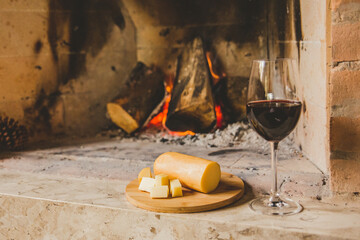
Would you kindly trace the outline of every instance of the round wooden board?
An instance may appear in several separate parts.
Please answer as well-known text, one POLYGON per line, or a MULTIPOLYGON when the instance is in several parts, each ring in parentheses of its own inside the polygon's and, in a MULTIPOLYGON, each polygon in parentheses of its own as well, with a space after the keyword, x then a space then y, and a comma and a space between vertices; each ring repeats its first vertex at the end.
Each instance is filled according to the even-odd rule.
POLYGON ((207 194, 183 188, 183 197, 170 198, 164 199, 151 199, 149 193, 138 190, 139 183, 137 179, 130 182, 127 186, 125 191, 127 199, 129 202, 137 207, 148 210, 157 212, 178 213, 185 213, 206 211, 215 209, 226 206, 236 201, 242 197, 244 193, 244 182, 238 177, 231 174, 222 172, 220 183, 216 190, 207 194))

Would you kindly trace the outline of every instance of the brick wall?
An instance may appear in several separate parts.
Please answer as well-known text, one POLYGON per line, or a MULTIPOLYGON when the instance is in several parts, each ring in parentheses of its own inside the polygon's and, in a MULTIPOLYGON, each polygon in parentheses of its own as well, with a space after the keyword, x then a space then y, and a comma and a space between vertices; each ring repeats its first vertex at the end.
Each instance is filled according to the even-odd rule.
POLYGON ((360 0, 333 0, 331 3, 331 38, 330 45, 332 49, 331 60, 331 66, 329 76, 329 90, 328 94, 329 116, 330 154, 329 166, 330 174, 331 186, 334 191, 341 192, 356 192, 360 191, 360 95, 360 0))

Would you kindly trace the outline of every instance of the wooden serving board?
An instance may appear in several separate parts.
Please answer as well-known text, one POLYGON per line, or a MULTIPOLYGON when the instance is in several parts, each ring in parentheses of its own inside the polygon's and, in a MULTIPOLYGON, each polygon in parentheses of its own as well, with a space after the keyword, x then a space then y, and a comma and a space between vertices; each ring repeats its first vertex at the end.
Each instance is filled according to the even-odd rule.
POLYGON ((244 182, 238 177, 228 173, 222 172, 220 183, 215 191, 207 194, 183 188, 183 197, 170 198, 164 199, 151 199, 149 193, 138 190, 139 183, 137 178, 127 185, 125 192, 128 201, 135 206, 144 209, 157 212, 178 213, 185 213, 206 211, 216 209, 230 204, 236 201, 242 197, 244 193, 244 182))

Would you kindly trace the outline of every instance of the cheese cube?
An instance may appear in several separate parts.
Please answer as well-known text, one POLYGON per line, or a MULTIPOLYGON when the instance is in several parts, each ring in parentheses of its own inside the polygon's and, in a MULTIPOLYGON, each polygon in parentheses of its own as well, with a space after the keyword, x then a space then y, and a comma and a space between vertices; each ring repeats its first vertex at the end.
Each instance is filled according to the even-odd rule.
POLYGON ((139 172, 138 177, 139 183, 140 183, 143 177, 147 177, 151 178, 153 177, 151 171, 150 167, 146 167, 148 168, 144 168, 139 172))
POLYGON ((179 197, 183 196, 182 187, 182 186, 179 180, 177 179, 172 179, 174 180, 170 180, 170 192, 173 198, 174 197, 179 197))
POLYGON ((155 186, 160 186, 169 185, 169 180, 168 175, 164 174, 158 174, 160 175, 156 175, 155 178, 155 186))
POLYGON ((167 198, 169 193, 169 189, 167 185, 163 185, 161 186, 154 186, 150 192, 150 197, 153 198, 167 198))
POLYGON ((153 188, 155 184, 155 179, 147 177, 143 177, 138 188, 139 190, 147 192, 151 192, 151 191, 153 188))

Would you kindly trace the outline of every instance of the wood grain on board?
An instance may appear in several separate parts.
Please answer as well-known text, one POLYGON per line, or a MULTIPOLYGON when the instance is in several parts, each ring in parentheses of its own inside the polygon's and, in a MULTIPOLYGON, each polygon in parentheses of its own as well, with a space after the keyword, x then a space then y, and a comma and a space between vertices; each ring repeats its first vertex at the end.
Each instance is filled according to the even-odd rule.
POLYGON ((137 207, 148 210, 157 212, 180 213, 201 212, 215 209, 226 206, 236 201, 242 197, 244 193, 244 182, 238 177, 231 174, 222 172, 220 183, 216 190, 207 194, 184 188, 183 189, 183 197, 170 198, 164 199, 151 199, 149 193, 138 190, 139 183, 137 179, 130 182, 127 186, 125 191, 127 199, 130 203, 137 207))

